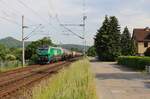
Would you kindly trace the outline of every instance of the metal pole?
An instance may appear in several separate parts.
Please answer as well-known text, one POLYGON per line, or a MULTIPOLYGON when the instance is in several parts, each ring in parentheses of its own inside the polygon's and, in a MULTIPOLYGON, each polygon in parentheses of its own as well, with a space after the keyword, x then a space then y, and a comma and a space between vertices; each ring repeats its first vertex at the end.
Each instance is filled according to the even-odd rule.
POLYGON ((86 4, 85 6, 85 0, 83 0, 83 39, 84 37, 83 41, 84 49, 83 48, 84 54, 85 56, 86 54, 86 42, 85 33, 85 29, 86 21, 87 17, 85 13, 85 8, 86 4))
POLYGON ((25 47, 24 40, 24 16, 22 16, 22 67, 26 66, 25 65, 25 48, 24 45, 25 47))
POLYGON ((83 44, 84 48, 83 49, 83 53, 85 56, 85 18, 84 17, 86 16, 83 16, 83 36, 84 40, 83 38, 83 44))

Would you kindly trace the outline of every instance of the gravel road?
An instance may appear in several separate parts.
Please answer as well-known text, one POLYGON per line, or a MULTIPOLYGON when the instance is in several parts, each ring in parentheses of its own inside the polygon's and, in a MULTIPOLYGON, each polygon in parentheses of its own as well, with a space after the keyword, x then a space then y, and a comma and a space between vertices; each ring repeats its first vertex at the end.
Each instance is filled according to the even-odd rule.
POLYGON ((137 72, 130 70, 129 69, 122 66, 116 65, 116 63, 114 62, 98 62, 93 59, 91 59, 92 70, 95 75, 97 90, 97 94, 98 94, 100 98, 98 99, 150 99, 150 75, 145 74, 143 73, 137 72))

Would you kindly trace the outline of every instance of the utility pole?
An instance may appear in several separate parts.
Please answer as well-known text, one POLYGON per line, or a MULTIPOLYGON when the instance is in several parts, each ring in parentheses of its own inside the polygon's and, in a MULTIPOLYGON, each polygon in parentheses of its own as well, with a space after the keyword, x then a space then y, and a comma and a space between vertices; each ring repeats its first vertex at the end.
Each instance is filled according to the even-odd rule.
POLYGON ((61 23, 58 17, 56 15, 57 20, 60 24, 60 26, 61 26, 70 32, 74 35, 83 40, 83 47, 84 45, 83 49, 83 53, 85 57, 86 55, 86 39, 85 35, 86 29, 86 21, 87 17, 85 12, 86 8, 85 0, 83 0, 83 17, 82 22, 83 20, 82 24, 61 24, 61 23), (81 36, 77 34, 65 26, 78 26, 83 27, 83 35, 81 36))
POLYGON ((26 66, 25 65, 25 48, 24 35, 24 27, 25 29, 24 22, 24 16, 22 16, 22 67, 26 66))
POLYGON ((85 35, 87 34, 85 34, 86 30, 85 32, 86 28, 85 30, 86 26, 86 21, 87 17, 85 11, 86 7, 85 0, 83 0, 83 39, 84 37, 83 42, 84 47, 83 52, 85 56, 86 54, 86 39, 85 35))
POLYGON ((22 67, 26 66, 25 65, 25 40, 29 39, 32 35, 30 34, 34 32, 41 27, 42 24, 39 24, 29 35, 25 36, 24 34, 24 30, 25 28, 29 28, 29 27, 24 25, 24 14, 22 17, 22 28, 21 26, 22 32, 22 67))
POLYGON ((83 39, 84 37, 83 42, 84 47, 83 52, 85 56, 86 54, 86 44, 85 31, 85 23, 87 16, 84 15, 83 18, 83 39))

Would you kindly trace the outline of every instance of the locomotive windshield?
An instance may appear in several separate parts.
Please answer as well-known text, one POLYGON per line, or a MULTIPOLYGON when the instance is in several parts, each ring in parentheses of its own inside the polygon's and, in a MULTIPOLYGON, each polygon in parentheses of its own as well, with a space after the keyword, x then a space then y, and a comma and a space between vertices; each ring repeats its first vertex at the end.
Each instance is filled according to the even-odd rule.
POLYGON ((48 51, 49 47, 47 46, 41 46, 43 47, 39 47, 38 50, 43 51, 48 51))
POLYGON ((47 48, 39 48, 40 51, 47 51, 49 49, 47 48))

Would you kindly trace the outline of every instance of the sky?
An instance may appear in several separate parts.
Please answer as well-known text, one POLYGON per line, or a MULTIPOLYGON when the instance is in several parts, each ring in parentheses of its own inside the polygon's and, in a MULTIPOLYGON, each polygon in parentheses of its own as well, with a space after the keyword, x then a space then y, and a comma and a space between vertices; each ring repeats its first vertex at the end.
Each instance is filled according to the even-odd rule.
MULTIPOLYGON (((0 39, 3 38, 10 36, 16 38, 16 39, 21 40, 22 35, 21 34, 21 18, 23 14, 24 16, 24 25, 28 27, 24 29, 25 35, 25 37, 28 37, 27 41, 31 41, 40 39, 45 36, 50 36, 54 43, 61 44, 83 44, 83 40, 80 39, 64 28, 59 25, 62 24, 82 24, 83 10, 83 0, 0 0, 0 39)), ((150 17, 149 8, 150 0, 85 0, 86 7, 85 12, 87 17, 86 22, 86 31, 85 38, 86 36, 87 45, 93 45, 94 39, 93 39, 97 32, 97 31, 101 26, 104 19, 105 15, 111 16, 115 16, 118 18, 120 26, 122 31, 125 26, 128 26, 129 29, 132 34, 133 29, 136 28, 141 28, 148 27, 150 22, 150 17)), ((65 26, 70 29, 77 34, 81 36, 83 36, 83 31, 82 27, 78 26, 65 26)))

